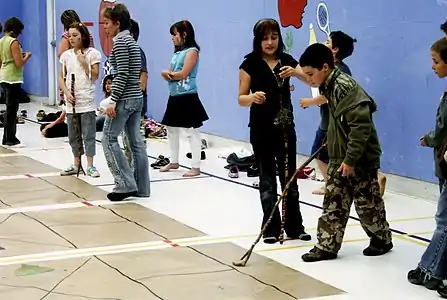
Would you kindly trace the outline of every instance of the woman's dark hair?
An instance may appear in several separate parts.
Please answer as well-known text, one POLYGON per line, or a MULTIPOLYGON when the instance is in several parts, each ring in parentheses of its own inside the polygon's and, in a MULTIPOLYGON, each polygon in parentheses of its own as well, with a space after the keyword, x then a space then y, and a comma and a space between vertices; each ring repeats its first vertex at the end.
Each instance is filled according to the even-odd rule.
POLYGON ((182 20, 171 25, 170 30, 169 29, 171 35, 175 35, 177 31, 183 40, 184 41, 182 46, 177 46, 175 47, 175 51, 179 51, 185 49, 194 47, 198 49, 200 52, 200 48, 195 39, 195 33, 192 23, 187 20, 182 20))
POLYGON ((61 23, 63 24, 65 32, 69 30, 71 24, 76 23, 80 23, 81 21, 79 15, 74 10, 70 9, 66 10, 61 14, 61 23))
POLYGON ((285 51, 285 46, 283 41, 279 23, 276 20, 269 18, 265 19, 260 19, 255 25, 253 29, 253 36, 254 34, 253 43, 253 48, 252 53, 258 56, 262 56, 262 42, 266 35, 270 33, 274 33, 278 35, 278 48, 275 54, 277 58, 285 51))
POLYGON ((81 36, 81 40, 82 48, 89 48, 90 46, 90 34, 88 29, 87 26, 82 23, 78 22, 71 24, 68 29, 73 28, 73 29, 77 29, 80 32, 81 36))
POLYGON ((6 33, 10 33, 10 36, 13 37, 17 38, 22 32, 24 30, 24 26, 20 19, 19 19, 15 17, 14 17, 7 19, 4 25, 4 32, 6 33))
POLYGON ((0 23, 0 32, 2 32, 3 28, 1 22, 0 23))
POLYGON ((112 21, 113 22, 119 22, 119 27, 120 31, 129 30, 130 30, 131 24, 131 19, 130 14, 127 8, 124 4, 118 3, 120 4, 114 4, 116 5, 110 7, 106 7, 103 12, 103 17, 108 19, 112 21))
POLYGON ((112 75, 114 74, 108 74, 110 75, 106 75, 103 79, 102 84, 102 89, 106 97, 110 96, 110 92, 107 92, 106 87, 107 81, 109 80, 113 81, 114 76, 112 75))
POLYGON ((133 37, 135 41, 138 41, 139 35, 140 29, 139 31, 139 26, 138 22, 132 19, 131 20, 130 32, 133 37))

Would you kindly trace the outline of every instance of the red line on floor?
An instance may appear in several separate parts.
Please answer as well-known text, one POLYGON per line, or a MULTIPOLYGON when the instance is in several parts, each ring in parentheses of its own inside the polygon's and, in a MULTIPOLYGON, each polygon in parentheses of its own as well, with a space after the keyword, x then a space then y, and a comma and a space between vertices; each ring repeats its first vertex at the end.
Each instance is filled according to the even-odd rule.
POLYGON ((87 206, 95 206, 87 201, 84 201, 82 202, 81 203, 87 206))
POLYGON ((180 247, 180 245, 174 243, 168 239, 164 239, 166 240, 163 240, 163 242, 168 244, 172 246, 173 247, 180 247))

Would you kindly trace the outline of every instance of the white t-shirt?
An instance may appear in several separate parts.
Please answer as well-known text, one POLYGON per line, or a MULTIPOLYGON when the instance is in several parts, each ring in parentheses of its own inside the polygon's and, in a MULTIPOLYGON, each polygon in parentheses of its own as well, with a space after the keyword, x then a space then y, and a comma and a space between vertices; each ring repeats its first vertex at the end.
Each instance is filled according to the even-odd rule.
MULTIPOLYGON (((90 73, 88 76, 79 62, 76 54, 73 49, 68 50, 63 53, 60 58, 60 62, 65 69, 66 67, 67 74, 65 82, 68 89, 71 89, 71 74, 75 75, 75 95, 76 102, 75 107, 77 113, 83 113, 97 110, 96 109, 95 96, 95 81, 91 80, 91 66, 101 62, 101 55, 99 51, 94 48, 88 48, 85 52, 85 57, 87 62, 90 67, 90 73)), ((67 101, 66 113, 72 113, 72 105, 67 101)), ((67 100, 65 94, 64 96, 65 100, 67 100)))

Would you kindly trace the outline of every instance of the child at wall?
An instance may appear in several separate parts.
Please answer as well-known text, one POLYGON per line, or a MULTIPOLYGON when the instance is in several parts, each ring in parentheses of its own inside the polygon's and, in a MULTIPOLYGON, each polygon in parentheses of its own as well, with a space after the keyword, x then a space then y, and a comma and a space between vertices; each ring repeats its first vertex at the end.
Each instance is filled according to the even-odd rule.
POLYGON ((179 143, 180 133, 184 132, 188 138, 191 146, 192 156, 192 161, 191 170, 182 175, 186 177, 200 176, 201 142, 200 134, 197 129, 202 126, 204 121, 208 120, 208 116, 198 96, 198 89, 196 81, 199 63, 199 52, 200 48, 195 39, 195 33, 192 25, 187 19, 176 23, 171 26, 170 31, 175 48, 175 51, 171 61, 170 69, 166 70, 161 73, 162 77, 168 82, 170 94, 166 110, 161 123, 167 127, 171 156, 171 162, 159 170, 162 172, 166 172, 170 170, 179 168, 179 143))
MULTIPOLYGON (((438 292, 443 298, 447 298, 447 287, 443 284, 443 280, 447 280, 447 265, 446 263, 447 253, 447 162, 445 156, 447 149, 447 91, 444 91, 434 121, 435 125, 435 129, 427 134, 420 138, 420 146, 434 148, 435 174, 439 181, 440 195, 435 219, 436 221, 436 228, 428 246, 422 256, 416 269, 410 271, 407 276, 409 282, 416 285, 424 286, 430 290, 438 290, 438 292)), ((447 78, 447 40, 443 38, 435 42, 431 47, 432 63, 432 68, 439 78, 447 78)))
POLYGON ((99 74, 99 65, 101 61, 101 55, 99 51, 90 47, 90 35, 86 26, 81 23, 74 23, 69 26, 69 41, 72 48, 66 51, 60 57, 61 69, 59 76, 59 84, 64 93, 66 102, 66 110, 68 130, 68 137, 74 158, 74 163, 70 166, 62 171, 61 174, 63 176, 76 174, 80 163, 80 157, 84 152, 84 146, 87 159, 87 168, 86 172, 88 176, 99 177, 99 173, 93 164, 93 160, 96 153, 96 107, 94 99, 95 89, 95 83, 99 74), (77 134, 73 125, 75 116, 72 111, 74 105, 78 118, 78 125, 82 130, 83 145, 78 145, 77 134), (75 74, 74 96, 71 90, 71 74, 75 74), (66 75, 64 81, 64 74, 66 70, 66 75))
POLYGON ((380 166, 381 146, 372 116, 377 109, 376 103, 353 78, 335 67, 333 53, 328 47, 318 43, 310 46, 306 49, 300 58, 300 65, 311 86, 320 88, 320 92, 327 100, 329 111, 329 124, 327 134, 328 156, 329 156, 328 175, 323 204, 323 212, 318 221, 317 234, 318 244, 301 258, 306 262, 313 262, 317 261, 335 259, 341 247, 353 201, 362 227, 370 240, 369 246, 362 251, 365 256, 380 256, 390 251, 393 247, 391 232, 386 217, 385 205, 380 193, 377 175, 377 171, 380 166))

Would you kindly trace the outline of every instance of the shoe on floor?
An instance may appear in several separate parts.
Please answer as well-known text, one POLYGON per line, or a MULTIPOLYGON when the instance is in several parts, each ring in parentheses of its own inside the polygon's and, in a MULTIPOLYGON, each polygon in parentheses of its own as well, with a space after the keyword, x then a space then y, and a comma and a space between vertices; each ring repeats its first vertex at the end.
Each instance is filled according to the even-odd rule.
POLYGON ((442 280, 437 279, 427 275, 421 268, 417 267, 417 268, 408 272, 407 276, 407 280, 411 283, 415 285, 425 286, 427 289, 432 290, 437 290, 437 288, 439 292, 439 288, 443 285, 442 280))
POLYGON ((302 260, 305 262, 315 262, 327 260, 332 260, 337 258, 337 254, 325 251, 322 250, 316 247, 314 247, 307 253, 302 255, 302 260))
POLYGON ((301 232, 303 233, 294 234, 290 234, 292 235, 287 234, 288 237, 295 240, 310 241, 312 236, 305 232, 301 232))
POLYGON ((392 250, 393 247, 393 243, 391 242, 387 244, 382 241, 379 240, 374 238, 371 238, 370 245, 362 251, 365 256, 380 256, 385 254, 392 250))
POLYGON ((151 167, 155 169, 159 169, 169 164, 170 162, 169 158, 165 157, 161 155, 160 155, 156 161, 150 165, 151 167))
POLYGON ((228 176, 231 178, 238 178, 239 176, 239 170, 237 166, 235 165, 231 166, 230 165, 228 176))
POLYGON ((96 168, 97 167, 91 166, 87 169, 87 176, 94 177, 92 178, 96 178, 100 177, 100 175, 96 168))
POLYGON ((438 287, 437 291, 439 295, 443 298, 447 299, 447 286, 443 284, 442 284, 438 287))

